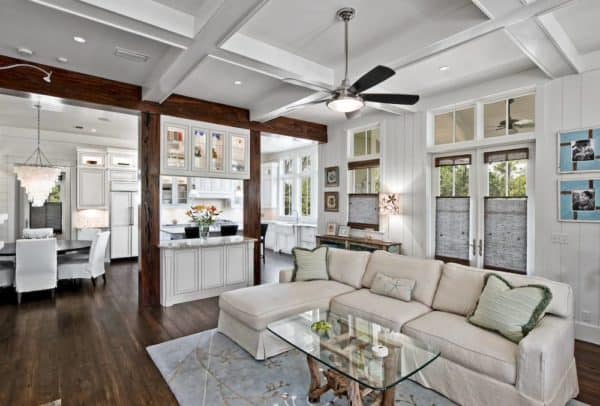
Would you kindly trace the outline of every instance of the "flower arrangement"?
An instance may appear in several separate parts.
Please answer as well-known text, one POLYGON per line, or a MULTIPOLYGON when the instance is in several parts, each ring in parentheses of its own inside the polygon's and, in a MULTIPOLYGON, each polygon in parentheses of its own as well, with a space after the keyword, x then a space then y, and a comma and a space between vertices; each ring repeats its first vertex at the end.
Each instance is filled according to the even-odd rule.
POLYGON ((191 207, 186 213, 187 216, 191 218, 192 222, 202 227, 208 227, 216 222, 216 217, 222 213, 222 211, 220 211, 214 206, 197 205, 191 207))

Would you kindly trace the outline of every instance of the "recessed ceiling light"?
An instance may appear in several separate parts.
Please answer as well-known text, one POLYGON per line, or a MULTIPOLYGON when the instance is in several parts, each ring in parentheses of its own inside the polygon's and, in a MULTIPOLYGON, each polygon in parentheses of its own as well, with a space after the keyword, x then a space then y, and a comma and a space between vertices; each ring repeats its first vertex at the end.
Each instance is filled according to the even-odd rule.
POLYGON ((86 39, 80 36, 75 36, 74 35, 73 40, 79 43, 86 43, 86 39))
POLYGON ((90 130, 93 134, 94 133, 97 131, 95 128, 91 128, 90 130))
POLYGON ((79 130, 83 130, 84 128, 84 126, 80 125, 75 125, 74 128, 79 130))
POLYGON ((101 116, 103 117, 98 117, 98 120, 101 121, 106 122, 110 122, 110 119, 107 117, 101 116))
POLYGON ((239 80, 235 80, 233 83, 235 84, 233 85, 242 85, 243 82, 239 80))
POLYGON ((57 61, 64 64, 67 63, 68 63, 68 59, 65 57, 59 56, 61 57, 57 57, 57 61))
POLYGON ((24 56, 29 57, 33 55, 33 51, 30 49, 23 47, 19 47, 17 50, 18 53, 22 56, 24 56))
POLYGON ((450 69, 449 66, 444 66, 446 65, 442 66, 438 69, 441 71, 446 71, 450 69))

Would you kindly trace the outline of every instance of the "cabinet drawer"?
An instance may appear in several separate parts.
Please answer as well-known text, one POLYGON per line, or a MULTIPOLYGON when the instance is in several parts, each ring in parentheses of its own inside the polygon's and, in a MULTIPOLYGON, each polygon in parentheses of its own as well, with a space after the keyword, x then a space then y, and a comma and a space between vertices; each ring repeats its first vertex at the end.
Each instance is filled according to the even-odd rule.
POLYGON ((133 192, 137 191, 137 186, 138 186, 136 182, 118 181, 112 181, 111 184, 111 191, 122 191, 133 192))
POLYGON ((135 169, 137 166, 137 160, 136 156, 132 155, 118 155, 112 154, 109 158, 110 169, 135 169))
POLYGON ((137 180, 137 172, 135 171, 116 171, 112 170, 111 173, 111 180, 114 181, 121 181, 136 182, 137 180))

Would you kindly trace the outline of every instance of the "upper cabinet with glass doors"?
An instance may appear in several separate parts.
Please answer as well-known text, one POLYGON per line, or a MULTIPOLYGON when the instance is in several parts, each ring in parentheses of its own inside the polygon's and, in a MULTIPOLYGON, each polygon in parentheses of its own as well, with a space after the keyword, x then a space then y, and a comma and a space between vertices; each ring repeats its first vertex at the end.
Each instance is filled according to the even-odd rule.
POLYGON ((232 128, 206 123, 170 117, 165 117, 162 121, 161 164, 161 173, 165 175, 186 175, 191 176, 245 179, 249 178, 249 133, 242 129, 232 128))

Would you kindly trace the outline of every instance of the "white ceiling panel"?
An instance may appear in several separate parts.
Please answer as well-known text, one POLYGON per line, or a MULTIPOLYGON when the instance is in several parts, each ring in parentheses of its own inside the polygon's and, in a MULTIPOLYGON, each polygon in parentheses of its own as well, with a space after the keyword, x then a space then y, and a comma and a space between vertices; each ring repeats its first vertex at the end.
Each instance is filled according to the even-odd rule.
POLYGON ((275 134, 264 133, 261 137, 261 154, 265 154, 276 153, 300 148, 305 147, 316 144, 316 142, 304 139, 300 139, 292 137, 279 135, 275 134))
POLYGON ((183 95, 249 109, 260 101, 262 97, 281 87, 292 87, 277 79, 228 63, 212 58, 206 58, 176 89, 175 93, 183 95), (240 81, 241 85, 234 84, 235 81, 240 81))
POLYGON ((22 58, 15 50, 19 47, 27 47, 35 53, 29 60, 36 62, 115 80, 139 85, 143 84, 155 64, 170 47, 166 45, 98 23, 23 0, 3 0, 0 15, 0 54, 22 58), (114 51, 117 46, 140 52, 148 56, 148 62, 137 62, 115 56, 114 51), (83 37, 88 41, 84 44, 79 44, 72 39, 75 35, 83 37), (60 56, 68 58, 68 64, 61 64, 55 59, 60 56))
POLYGON ((43 96, 34 96, 30 99, 0 94, 0 126, 36 129, 37 119, 35 104, 39 103, 42 107, 40 118, 41 127, 42 131, 55 131, 69 133, 74 135, 74 142, 79 138, 89 136, 96 136, 132 140, 138 140, 138 116, 69 105, 61 103, 60 99, 43 96), (78 129, 74 127, 82 125, 83 129, 78 129))
POLYGON ((462 86, 493 77, 499 77, 532 68, 533 64, 520 50, 503 31, 497 31, 457 47, 453 48, 411 65, 397 71, 396 75, 381 84, 386 91, 393 92, 415 93, 425 95, 441 91, 445 91, 454 87, 462 86), (444 66, 448 66, 448 70, 439 70, 444 66))
POLYGON ((596 0, 580 0, 571 6, 561 8, 554 13, 554 15, 572 41, 579 52, 584 54, 595 51, 600 50, 600 1, 596 0))
MULTIPOLYGON (((350 53, 352 58, 363 54, 387 41, 401 37, 422 25, 439 19, 466 8, 472 11, 473 18, 464 18, 462 22, 464 28, 487 19, 470 0, 426 0, 414 1, 380 0, 376 2, 364 0, 299 1, 293 0, 276 0, 268 3, 241 28, 241 33, 325 65, 334 65, 343 60, 343 24, 334 17, 337 9, 348 6, 353 7, 357 10, 357 15, 350 23, 350 53)), ((448 33, 440 30, 440 37, 448 33)), ((389 60, 395 56, 388 55, 389 60)))

